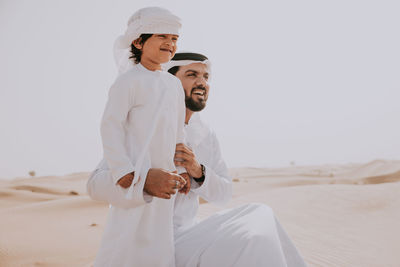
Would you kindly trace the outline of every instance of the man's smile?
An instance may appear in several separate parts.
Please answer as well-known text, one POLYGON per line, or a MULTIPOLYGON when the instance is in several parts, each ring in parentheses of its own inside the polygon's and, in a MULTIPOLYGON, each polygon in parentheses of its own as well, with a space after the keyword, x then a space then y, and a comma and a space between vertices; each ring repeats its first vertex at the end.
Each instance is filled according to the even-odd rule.
POLYGON ((199 96, 204 96, 205 94, 205 90, 201 89, 194 89, 192 92, 192 94, 201 95, 199 96))
POLYGON ((205 99, 206 91, 205 89, 197 88, 196 88, 192 90, 192 95, 194 95, 198 96, 198 99, 203 100, 205 99))

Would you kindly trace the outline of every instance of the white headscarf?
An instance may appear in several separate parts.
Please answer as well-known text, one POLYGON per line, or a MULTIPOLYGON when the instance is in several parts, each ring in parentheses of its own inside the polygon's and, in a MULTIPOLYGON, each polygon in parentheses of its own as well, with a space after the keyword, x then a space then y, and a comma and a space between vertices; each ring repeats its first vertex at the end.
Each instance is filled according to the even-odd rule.
POLYGON ((164 64, 162 64, 162 69, 167 71, 173 67, 178 66, 184 66, 189 65, 195 63, 201 63, 206 65, 209 70, 211 70, 211 62, 207 59, 202 61, 194 60, 178 60, 170 59, 172 60, 164 64))
POLYGON ((190 52, 185 51, 181 51, 181 52, 175 54, 175 55, 169 62, 162 64, 162 69, 166 71, 176 66, 184 66, 189 65, 195 63, 200 63, 205 64, 208 70, 209 74, 209 82, 211 78, 211 63, 209 59, 205 56, 201 54, 190 52))
POLYGON ((134 64, 133 60, 128 58, 131 56, 130 49, 133 41, 140 37, 141 34, 174 34, 179 35, 179 31, 181 27, 180 18, 174 15, 166 9, 158 7, 149 7, 140 9, 133 14, 128 21, 127 25, 127 29, 124 35, 119 36, 114 43, 114 58, 120 75, 130 69, 134 64))

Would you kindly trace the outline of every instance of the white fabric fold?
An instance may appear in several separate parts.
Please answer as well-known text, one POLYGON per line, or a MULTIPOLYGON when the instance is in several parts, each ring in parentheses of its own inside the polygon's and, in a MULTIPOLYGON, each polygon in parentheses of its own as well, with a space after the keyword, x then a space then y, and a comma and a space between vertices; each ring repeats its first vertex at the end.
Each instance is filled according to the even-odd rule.
POLYGON ((252 203, 235 208, 222 211, 215 214, 193 226, 186 229, 175 234, 176 263, 176 267, 189 267, 193 266, 204 267, 257 267, 262 266, 285 267, 306 267, 305 263, 298 251, 284 230, 275 216, 271 208, 265 205, 256 203, 252 203))

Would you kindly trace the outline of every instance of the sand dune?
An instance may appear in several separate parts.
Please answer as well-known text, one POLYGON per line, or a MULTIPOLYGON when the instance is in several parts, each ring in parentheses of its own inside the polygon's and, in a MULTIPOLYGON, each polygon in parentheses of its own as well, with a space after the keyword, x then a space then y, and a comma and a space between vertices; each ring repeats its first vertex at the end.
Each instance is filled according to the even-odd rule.
POLYGON ((367 177, 362 179, 363 183, 366 184, 371 184, 386 183, 399 182, 400 180, 400 171, 397 172, 385 175, 375 176, 367 177))
POLYGON ((368 163, 360 165, 357 167, 346 172, 341 174, 342 177, 355 178, 360 178, 372 176, 379 176, 393 173, 397 171, 400 171, 400 161, 390 160, 392 161, 384 160, 375 160, 368 163))
MULTIPOLYGON (((265 203, 273 208, 277 216, 305 258, 309 266, 364 266, 389 266, 400 266, 400 230, 398 226, 400 219, 400 161, 379 160, 363 164, 330 165, 316 166, 295 166, 277 169, 239 168, 230 170, 234 178, 234 195, 232 201, 225 208, 217 207, 208 203, 202 204, 199 211, 199 219, 204 218, 222 209, 236 206, 251 202, 265 203)), ((22 178, 0 182, 0 266, 90 266, 99 245, 108 209, 107 204, 90 200, 86 195, 85 184, 89 173, 79 173, 61 177, 22 178)))
POLYGON ((77 197, 68 197, 64 199, 32 203, 1 211, 0 215, 2 219, 0 222, 0 227, 8 231, 1 231, 0 246, 0 266, 36 266, 82 266, 91 262, 95 255, 99 243, 107 212, 107 205, 89 200, 88 196, 81 196, 77 197))
POLYGON ((4 209, 11 208, 18 206, 37 202, 54 200, 55 199, 63 198, 63 195, 56 195, 40 193, 35 193, 30 191, 10 189, 11 188, 0 189, 0 211, 4 209))
POLYGON ((36 193, 41 193, 59 195, 70 195, 68 194, 75 195, 79 194, 72 190, 67 193, 67 192, 60 191, 56 189, 49 188, 37 186, 27 185, 21 185, 17 186, 13 186, 12 188, 17 190, 21 190, 30 191, 36 193))

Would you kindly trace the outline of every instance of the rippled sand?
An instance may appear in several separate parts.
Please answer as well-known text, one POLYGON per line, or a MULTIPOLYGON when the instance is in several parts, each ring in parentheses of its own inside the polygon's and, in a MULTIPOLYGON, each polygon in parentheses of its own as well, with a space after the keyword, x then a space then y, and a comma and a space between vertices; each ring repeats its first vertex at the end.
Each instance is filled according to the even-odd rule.
MULTIPOLYGON (((234 195, 232 200, 225 208, 251 202, 265 203, 274 209, 277 216, 310 266, 333 266, 337 267, 356 266, 366 267, 371 266, 400 266, 400 161, 377 160, 366 164, 357 164, 292 167, 275 169, 239 168, 230 170, 234 181, 234 195)), ((10 180, 0 180, 0 266, 90 266, 99 245, 108 209, 107 204, 90 200, 87 196, 85 186, 88 173, 78 173, 61 177, 20 178, 10 180)), ((223 208, 214 206, 203 201, 198 216, 204 218, 223 208)))

